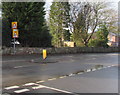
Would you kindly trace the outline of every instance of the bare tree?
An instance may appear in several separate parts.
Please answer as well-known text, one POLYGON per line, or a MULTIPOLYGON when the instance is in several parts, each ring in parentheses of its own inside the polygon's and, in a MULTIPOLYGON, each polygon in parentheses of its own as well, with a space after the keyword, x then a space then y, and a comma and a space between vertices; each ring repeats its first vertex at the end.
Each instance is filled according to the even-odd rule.
POLYGON ((83 46, 88 46, 88 43, 90 39, 91 39, 93 34, 96 30, 99 24, 103 22, 101 20, 103 16, 102 14, 104 13, 104 9, 106 8, 106 4, 104 3, 99 3, 101 2, 97 3, 83 2, 74 2, 76 3, 71 3, 71 25, 73 28, 73 38, 76 43, 78 40, 82 40, 80 41, 85 45, 83 46), (75 24, 77 23, 78 25, 75 24), (90 32, 92 33, 89 33, 90 32))

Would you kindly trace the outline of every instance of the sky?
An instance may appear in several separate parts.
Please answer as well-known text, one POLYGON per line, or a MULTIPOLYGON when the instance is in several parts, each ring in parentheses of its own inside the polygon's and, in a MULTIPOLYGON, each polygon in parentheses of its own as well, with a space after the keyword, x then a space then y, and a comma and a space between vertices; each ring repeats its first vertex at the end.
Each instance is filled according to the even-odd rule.
MULTIPOLYGON (((108 2, 112 2, 110 6, 112 8, 118 11, 118 3, 120 0, 97 0, 98 1, 103 2, 101 1, 108 2)), ((50 7, 50 5, 53 3, 50 3, 54 0, 46 0, 45 8, 46 12, 46 16, 45 17, 47 18, 49 13, 50 7)), ((77 0, 71 0, 71 2, 75 1, 73 2, 83 1, 96 2, 96 0, 77 0)), ((1 16, 1 10, 0 12, 0 18, 1 16)), ((0 2, 2 1, 0 0, 0 2)), ((5 0, 2 0, 3 1, 5 0)), ((19 1, 20 0, 18 0, 18 1, 19 1)), ((64 1, 65 1, 66 0, 64 0, 64 1)))
MULTIPOLYGON (((118 3, 120 0, 73 0, 70 2, 74 2, 77 1, 75 2, 80 1, 84 1, 82 2, 87 1, 91 2, 89 1, 94 2, 99 1, 100 2, 104 1, 105 2, 111 2, 110 8, 114 9, 114 10, 118 11, 118 3)), ((45 8, 46 10, 46 14, 45 18, 48 18, 50 7, 52 3, 53 0, 46 0, 45 8)), ((66 0, 64 0, 64 1, 65 1, 66 0)))

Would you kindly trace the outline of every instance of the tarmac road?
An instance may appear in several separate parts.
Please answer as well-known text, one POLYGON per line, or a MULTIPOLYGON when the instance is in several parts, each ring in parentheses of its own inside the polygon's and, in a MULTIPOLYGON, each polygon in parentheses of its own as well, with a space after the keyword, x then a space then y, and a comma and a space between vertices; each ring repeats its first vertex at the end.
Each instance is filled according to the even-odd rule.
POLYGON ((77 93, 117 93, 118 91, 118 54, 116 53, 101 53, 97 54, 93 53, 94 54, 80 54, 60 55, 48 56, 48 57, 46 61, 47 62, 49 63, 44 63, 41 59, 41 55, 31 55, 3 56, 2 65, 2 81, 3 93, 54 93, 68 93, 72 94, 77 93), (22 85, 29 84, 29 86, 24 86, 22 85), (21 91, 16 92, 14 92, 18 90, 18 89, 21 91), (36 89, 35 86, 39 86, 36 89), (7 88, 9 88, 8 89, 4 89, 7 88), (12 87, 10 88, 7 87, 12 87))

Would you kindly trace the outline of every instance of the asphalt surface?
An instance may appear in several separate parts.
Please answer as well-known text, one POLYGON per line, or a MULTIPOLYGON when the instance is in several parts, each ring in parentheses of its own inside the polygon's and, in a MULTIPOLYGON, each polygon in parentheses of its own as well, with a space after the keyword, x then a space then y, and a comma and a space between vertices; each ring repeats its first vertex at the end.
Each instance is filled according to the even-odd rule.
POLYGON ((45 63, 41 59, 42 55, 29 55, 3 56, 2 61, 2 81, 3 93, 68 93, 72 94, 81 93, 118 93, 118 70, 119 72, 118 65, 118 54, 116 53, 101 53, 97 54, 93 53, 95 54, 80 54, 60 55, 48 56, 45 63))

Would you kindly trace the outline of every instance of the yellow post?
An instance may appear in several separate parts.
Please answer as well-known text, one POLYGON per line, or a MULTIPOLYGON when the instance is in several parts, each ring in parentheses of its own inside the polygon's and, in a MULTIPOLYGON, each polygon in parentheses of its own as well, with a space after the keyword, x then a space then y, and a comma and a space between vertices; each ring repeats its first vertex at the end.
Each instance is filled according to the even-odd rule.
POLYGON ((47 53, 46 49, 43 49, 43 59, 46 59, 47 55, 47 53))

